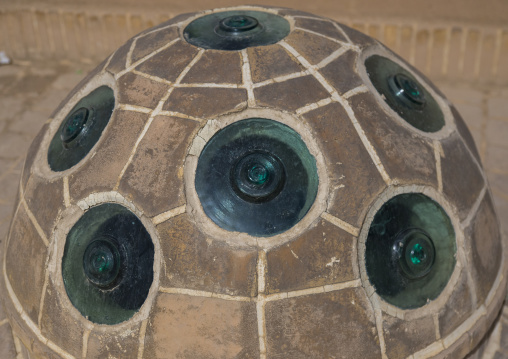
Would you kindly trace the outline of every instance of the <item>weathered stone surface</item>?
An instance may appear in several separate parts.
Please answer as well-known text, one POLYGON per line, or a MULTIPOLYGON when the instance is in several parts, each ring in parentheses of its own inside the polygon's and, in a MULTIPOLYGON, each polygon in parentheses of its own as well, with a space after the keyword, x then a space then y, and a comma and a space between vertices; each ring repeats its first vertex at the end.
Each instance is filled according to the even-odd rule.
POLYGON ((357 119, 377 153, 390 178, 402 184, 424 184, 437 187, 437 176, 433 145, 431 141, 410 131, 395 118, 389 115, 382 109, 372 93, 361 93, 350 98, 350 102, 357 119))
POLYGON ((149 115, 130 111, 116 110, 113 115, 108 126, 103 136, 107 136, 107 140, 100 141, 94 149, 95 153, 92 161, 87 161, 69 176, 69 188, 71 199, 78 200, 85 198, 90 194, 95 192, 110 191, 115 187, 119 176, 123 168, 127 162, 134 146, 144 127, 149 115))
POLYGON ((50 279, 46 290, 42 309, 41 324, 41 333, 47 338, 72 355, 78 358, 81 357, 82 352, 83 336, 85 329, 81 322, 73 319, 68 307, 64 305, 62 296, 67 294, 59 291, 55 286, 52 280, 50 279))
MULTIPOLYGON (((0 358, 16 358, 16 350, 14 345, 11 327, 9 323, 3 323, 0 327, 0 338, 2 338, 2 345, 0 345, 0 358)), ((0 303, 0 322, 6 319, 8 319, 4 310, 3 305, 4 304, 0 303)), ((1 290, 4 290, 4 287, 2 285, 1 290)))
POLYGON ((6 274, 14 293, 21 304, 26 313, 34 323, 38 322, 40 302, 45 276, 45 268, 47 252, 46 247, 29 218, 23 206, 21 206, 18 211, 17 216, 13 219, 12 231, 6 247, 6 274))
POLYGON ((476 308, 473 307, 470 290, 467 283, 467 273, 463 270, 453 292, 444 306, 440 310, 438 315, 439 321, 439 330, 442 337, 446 337, 451 333, 471 315, 476 308))
POLYGON ((366 48, 373 45, 378 44, 378 41, 371 37, 361 32, 342 24, 340 26, 350 41, 361 48, 366 48))
POLYGON ((332 22, 326 21, 326 19, 321 20, 308 18, 295 18, 295 27, 304 29, 312 31, 334 39, 339 41, 346 42, 347 41, 342 32, 332 22))
POLYGON ((428 316, 417 319, 411 321, 407 321, 384 314, 383 317, 383 326, 386 349, 386 353, 389 358, 405 358, 414 353, 428 346, 436 340, 436 332, 432 316, 428 316))
POLYGON ((145 339, 144 358, 167 358, 169 353, 176 358, 188 359, 203 358, 259 358, 259 342, 257 332, 256 304, 252 302, 229 301, 218 299, 160 293, 157 299, 149 319, 145 339))
POLYGON ((163 116, 157 116, 153 121, 147 132, 139 144, 137 150, 120 183, 119 190, 125 197, 132 200, 149 216, 154 216, 179 206, 185 203, 183 176, 183 166, 186 152, 195 132, 199 127, 199 122, 186 119, 163 116))
POLYGON ((488 294, 491 289, 500 268, 501 257, 502 253, 499 227, 490 196, 486 194, 471 225, 466 231, 466 236, 470 238, 472 262, 472 272, 475 282, 478 304, 483 303, 488 294))
POLYGON ((339 94, 343 94, 359 86, 365 84, 356 71, 356 64, 358 55, 355 51, 349 50, 343 54, 326 66, 319 70, 325 77, 328 82, 336 89, 339 94))
POLYGON ((186 68, 198 51, 198 49, 183 41, 177 41, 177 42, 147 60, 136 67, 136 70, 151 75, 173 82, 177 79, 181 72, 186 68))
POLYGON ((108 65, 106 66, 106 70, 114 75, 115 75, 122 71, 126 68, 127 57, 130 49, 132 45, 133 39, 129 39, 125 44, 118 48, 111 58, 108 65))
POLYGON ((106 332, 95 330, 90 333, 87 348, 87 358, 107 359, 112 358, 138 359, 139 335, 139 331, 141 324, 137 323, 120 331, 116 330, 111 330, 106 332))
POLYGON ((455 134, 441 141, 444 154, 441 160, 441 165, 443 184, 443 191, 451 200, 458 210, 461 221, 466 218, 473 205, 484 186, 484 181, 480 169, 474 162, 469 152, 460 138, 455 134))
POLYGON ((26 188, 27 183, 31 174, 31 169, 34 163, 36 155, 40 149, 41 143, 46 133, 48 128, 48 124, 45 124, 33 140, 29 148, 26 156, 22 173, 21 183, 23 188, 26 188))
POLYGON ((339 49, 341 45, 322 36, 317 35, 304 31, 296 29, 290 33, 290 35, 284 40, 308 61, 313 65, 317 64, 329 56, 335 51, 339 49))
POLYGON ((118 83, 119 89, 117 99, 118 103, 123 104, 127 104, 145 107, 152 109, 154 109, 168 90, 169 86, 160 82, 157 82, 142 76, 133 73, 129 73, 119 78, 118 83))
MULTIPOLYGON (((146 34, 140 37, 136 40, 136 44, 133 50, 132 54, 131 63, 134 63, 145 57, 155 51, 168 44, 172 41, 178 38, 178 31, 176 26, 172 26, 164 29, 146 34)), ((150 31, 154 31, 156 29, 150 29, 150 31)))
POLYGON ((203 83, 226 84, 242 84, 242 63, 241 54, 238 52, 227 52, 215 50, 209 50, 202 55, 202 56, 192 67, 182 80, 182 83, 203 83))
POLYGON ((469 346, 470 342, 470 338, 468 333, 463 334, 457 341, 448 348, 444 350, 436 356, 430 357, 433 359, 446 359, 465 358, 472 359, 468 356, 467 356, 470 351, 470 347, 469 346))
POLYGON ((238 111, 246 107, 247 99, 247 92, 245 89, 227 88, 177 88, 172 93, 164 105, 162 110, 173 111, 200 118, 212 118, 222 114, 238 111))
POLYGON ((344 108, 339 103, 332 103, 303 115, 313 130, 316 137, 321 139, 320 143, 325 160, 331 189, 327 212, 353 225, 360 226, 363 222, 366 209, 384 189, 386 185, 364 146, 344 108))
POLYGON ((205 234, 200 232, 189 218, 189 214, 182 214, 161 224, 157 228, 160 234, 164 265, 160 281, 160 287, 185 288, 246 297, 255 296, 257 292, 257 251, 234 249, 216 241, 210 241, 205 234))
POLYGON ((36 175, 32 175, 25 189, 25 196, 28 207, 33 214, 38 224, 44 232, 47 238, 50 238, 59 212, 65 208, 63 194, 63 180, 60 178, 53 181, 49 181, 36 175))
POLYGON ((331 358, 339 353, 342 358, 381 358, 374 315, 367 298, 362 289, 352 289, 338 291, 298 297, 266 303, 267 358, 293 358, 297 359, 318 358, 331 358))
POLYGON ((257 103, 262 106, 273 107, 283 110, 292 111, 309 104, 317 102, 330 96, 321 84, 312 76, 305 76, 293 79, 277 83, 271 84, 253 89, 257 103))
POLYGON ((253 47, 247 49, 251 71, 251 76, 254 83, 256 83, 286 75, 303 71, 304 69, 297 59, 290 54, 280 45, 270 45, 268 46, 253 47))
POLYGON ((289 243, 269 251, 267 255, 266 285, 268 293, 284 292, 321 286, 343 282, 355 279, 353 265, 356 254, 356 238, 326 221, 322 219, 317 225, 289 243))
POLYGON ((471 133, 468 129, 466 124, 462 118, 460 114, 455 107, 456 106, 451 106, 451 110, 454 117, 456 127, 459 133, 467 145, 469 149, 473 154, 480 165, 481 165, 481 161, 480 156, 471 133))

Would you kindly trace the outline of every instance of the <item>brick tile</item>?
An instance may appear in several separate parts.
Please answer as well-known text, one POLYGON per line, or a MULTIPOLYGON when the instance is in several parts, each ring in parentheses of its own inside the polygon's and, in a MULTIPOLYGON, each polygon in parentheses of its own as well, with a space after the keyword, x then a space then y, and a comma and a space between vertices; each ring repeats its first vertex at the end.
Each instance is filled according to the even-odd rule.
POLYGON ((139 60, 160 48, 178 37, 178 32, 176 27, 172 27, 165 29, 145 35, 137 39, 135 48, 134 49, 132 55, 131 63, 134 63, 139 60))
POLYGON ((348 91, 365 83, 363 81, 355 71, 351 70, 356 68, 357 54, 356 52, 349 50, 320 70, 321 74, 323 74, 328 82, 337 90, 339 94, 343 94, 348 91))
POLYGON ((133 201, 149 216, 154 216, 185 204, 183 173, 184 159, 193 136, 191 135, 199 128, 199 123, 195 121, 173 117, 157 116, 152 123, 146 134, 140 143, 135 154, 120 183, 119 190, 128 198, 133 201))
POLYGON ((271 45, 265 46, 247 48, 248 53, 252 79, 254 83, 260 82, 281 76, 303 71, 304 69, 297 59, 287 52, 284 48, 279 45, 271 45))
POLYGON ((327 21, 323 21, 315 19, 303 18, 296 18, 295 27, 301 28, 313 31, 340 41, 347 42, 346 38, 344 36, 331 22, 327 21))
MULTIPOLYGON (((479 143, 475 143, 475 142, 471 133, 468 129, 465 122, 455 107, 451 107, 457 129, 459 133, 479 163, 481 164, 481 159, 477 148, 479 143)), ((476 128, 472 127, 479 131, 480 127, 476 128)))
POLYGON ((169 352, 176 358, 186 359, 205 358, 213 359, 218 358, 259 358, 259 345, 256 310, 256 304, 251 302, 240 302, 173 294, 160 293, 157 298, 151 313, 146 331, 144 356, 148 358, 167 358, 169 352))
POLYGON ((297 359, 316 358, 329 358, 335 356, 339 353, 344 358, 381 358, 374 316, 367 298, 362 289, 345 289, 340 291, 305 296, 270 302, 266 303, 266 322, 267 358, 293 358, 297 359))
POLYGON ((242 60, 239 52, 229 52, 214 50, 207 50, 199 60, 189 71, 183 79, 181 83, 215 83, 219 84, 223 83, 234 84, 242 84, 242 60))
POLYGON ((161 287, 185 288, 241 296, 255 296, 257 292, 257 251, 234 249, 215 241, 209 241, 206 234, 199 231, 193 223, 188 214, 183 214, 160 224, 157 228, 160 234, 165 270, 161 278, 161 287))
POLYGON ((154 109, 168 90, 169 86, 149 79, 133 73, 128 73, 120 78, 118 81, 119 90, 118 91, 117 101, 122 104, 129 104, 154 109))
POLYGON ((317 225, 286 245, 281 246, 268 252, 267 257, 266 285, 268 293, 284 292, 315 287, 343 282, 355 279, 353 264, 355 259, 356 252, 354 248, 357 239, 323 219, 317 225))
POLYGON ((318 63, 340 48, 341 46, 337 43, 320 36, 297 29, 290 33, 290 35, 284 40, 313 65, 318 63))

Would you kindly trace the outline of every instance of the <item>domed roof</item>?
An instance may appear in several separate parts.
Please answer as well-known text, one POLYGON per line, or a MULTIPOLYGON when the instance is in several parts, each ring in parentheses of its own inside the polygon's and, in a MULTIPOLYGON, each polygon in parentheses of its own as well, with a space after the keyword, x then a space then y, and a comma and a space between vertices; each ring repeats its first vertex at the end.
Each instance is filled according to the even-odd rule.
POLYGON ((484 337, 498 313, 506 292, 504 248, 485 175, 472 138, 456 109, 428 79, 374 39, 328 19, 288 9, 247 6, 182 15, 143 32, 128 41, 85 78, 58 107, 31 145, 24 167, 15 214, 5 249, 2 296, 14 331, 34 355, 43 357, 204 358, 325 358, 339 356, 350 358, 464 356, 484 337))

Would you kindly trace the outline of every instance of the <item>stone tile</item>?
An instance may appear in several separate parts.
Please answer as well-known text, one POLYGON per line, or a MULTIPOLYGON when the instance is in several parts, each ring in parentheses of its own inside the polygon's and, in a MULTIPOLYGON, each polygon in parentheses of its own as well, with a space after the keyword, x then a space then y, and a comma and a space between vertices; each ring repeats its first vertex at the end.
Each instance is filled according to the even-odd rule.
POLYGON ((77 358, 81 357, 82 351, 83 336, 85 329, 80 321, 73 319, 73 315, 70 313, 67 302, 64 302, 62 297, 67 295, 64 289, 56 287, 51 278, 48 283, 48 286, 45 294, 40 326, 42 335, 50 340, 69 353, 77 358))
POLYGON ((106 131, 104 140, 100 141, 94 149, 95 153, 94 157, 86 162, 69 176, 69 186, 71 198, 78 200, 86 197, 93 192, 110 191, 115 187, 119 176, 123 168, 127 162, 132 150, 148 119, 148 114, 145 114, 128 111, 116 110, 111 119, 106 131))
POLYGON ((295 18, 295 27, 313 31, 326 36, 343 42, 347 42, 347 40, 344 36, 331 22, 327 21, 323 21, 315 19, 303 18, 295 18))
MULTIPOLYGON (((454 106, 451 106, 451 110, 454 117, 456 126, 459 133, 462 138, 468 147, 476 158, 479 164, 481 164, 481 159, 471 132, 468 129, 465 122, 459 113, 454 106)), ((481 123, 480 126, 481 128, 481 123)))
POLYGON ((447 302, 439 311, 438 315, 439 321, 439 330, 442 338, 447 336, 467 319, 472 314, 474 309, 471 297, 470 288, 468 287, 466 274, 465 270, 463 270, 453 292, 447 302))
POLYGON ((278 45, 270 45, 268 46, 251 47, 247 49, 251 71, 251 76, 254 83, 261 82, 266 80, 293 73, 300 72, 304 70, 303 66, 290 54, 282 47, 278 45))
POLYGON ((5 132, 0 135, 0 158, 13 159, 17 158, 21 156, 26 152, 28 148, 30 143, 26 135, 23 135, 10 132, 5 132))
POLYGON ((452 112, 455 108, 458 111, 464 120, 468 127, 479 129, 481 128, 484 122, 485 117, 483 114, 483 110, 481 104, 476 105, 468 103, 457 103, 456 106, 452 106, 452 112))
POLYGON ((34 323, 38 323, 38 318, 40 302, 45 274, 45 268, 47 253, 47 249, 32 223, 23 207, 21 207, 16 218, 14 220, 13 227, 8 244, 6 248, 6 273, 14 292, 26 313, 34 323))
POLYGON ((44 113, 28 110, 23 112, 17 120, 11 123, 9 127, 9 131, 25 134, 29 137, 34 137, 41 129, 44 124, 48 119, 46 114, 44 113))
POLYGON ((409 321, 402 320, 398 318, 383 314, 383 328, 386 347, 386 353, 389 358, 406 358, 411 354, 424 348, 436 341, 434 321, 432 315, 409 321))
POLYGON ((342 24, 340 24, 340 26, 344 31, 351 41, 351 42, 360 47, 363 48, 373 45, 377 44, 379 42, 378 41, 371 37, 366 35, 361 32, 342 24))
POLYGON ((180 74, 188 65, 197 53, 198 49, 183 41, 179 41, 136 67, 136 70, 173 82, 175 81, 180 74))
POLYGON ((468 333, 463 334, 456 342, 442 352, 435 356, 431 357, 433 359, 449 359, 462 358, 466 358, 470 350, 469 346, 470 340, 468 333))
POLYGON ((365 211, 378 195, 386 186, 383 180, 360 139, 351 121, 342 106, 336 103, 332 103, 303 115, 313 130, 315 138, 319 140, 326 163, 327 171, 330 180, 331 194, 329 199, 328 212, 347 222, 360 227, 364 219, 365 211))
POLYGON ((102 358, 106 359, 113 358, 138 359, 139 335, 140 323, 137 323, 130 326, 121 331, 113 329, 106 332, 96 330, 91 332, 89 337, 87 349, 87 358, 102 358))
POLYGON ((458 210, 460 220, 464 220, 467 216, 481 191, 484 186, 484 181, 479 168, 474 162, 470 154, 462 140, 456 133, 441 141, 444 154, 441 159, 441 166, 443 186, 443 193, 448 196, 452 203, 458 210))
POLYGON ((324 88, 313 76, 305 76, 278 83, 271 84, 254 89, 255 97, 258 105, 262 106, 273 107, 287 111, 294 111, 299 108, 309 104, 317 102, 330 96, 328 92, 324 88))
POLYGON ((432 141, 425 138, 408 129, 398 121, 404 121, 388 115, 371 93, 361 93, 350 98, 350 103, 358 121, 378 155, 389 177, 401 184, 423 184, 437 187, 437 176, 433 145, 432 141))
POLYGON ((242 60, 240 52, 233 52, 213 50, 207 50, 199 60, 198 62, 194 64, 182 81, 182 83, 215 83, 220 84, 224 83, 233 84, 242 84, 242 60))
POLYGON ((310 288, 353 280, 357 279, 354 273, 353 263, 357 261, 355 257, 356 238, 324 220, 320 220, 317 225, 286 245, 281 246, 268 252, 267 257, 266 286, 268 294, 310 288))
POLYGON ((33 164, 35 160, 36 155, 40 149, 41 143, 49 127, 46 123, 35 137, 29 147, 26 156, 22 172, 22 176, 21 181, 23 188, 26 188, 27 183, 31 174, 31 169, 33 164))
POLYGON ((32 175, 25 189, 25 199, 28 207, 34 216, 37 222, 44 232, 47 238, 50 238, 59 212, 65 209, 63 193, 63 181, 61 178, 53 181, 46 180, 38 176, 32 175))
MULTIPOLYGON (((497 146, 488 146, 486 152, 485 167, 487 171, 491 171, 497 173, 508 173, 508 148, 501 147, 497 146)), ((508 194, 508 191, 504 192, 508 194)))
POLYGON ((354 69, 356 68, 356 63, 358 54, 351 50, 349 50, 320 70, 321 74, 323 74, 328 82, 336 89, 339 94, 343 94, 348 91, 365 83, 363 81, 359 76, 354 69))
POLYGON ((132 53, 131 63, 134 63, 167 44, 178 37, 178 32, 177 27, 170 27, 165 29, 142 36, 137 39, 135 47, 132 53))
POLYGON ((508 121, 489 119, 487 123, 486 132, 487 142, 491 145, 496 145, 500 147, 508 148, 508 141, 506 140, 508 137, 508 121))
POLYGON ((257 296, 257 250, 247 250, 235 249, 216 241, 210 241, 206 234, 199 231, 190 219, 188 214, 182 214, 161 224, 157 228, 160 235, 164 262, 163 267, 163 274, 160 279, 160 287, 184 288, 240 296, 257 296))
POLYGON ((339 291, 292 298, 266 303, 266 324, 267 358, 293 358, 297 359, 318 358, 332 358, 338 355, 345 358, 381 358, 380 350, 373 311, 362 289, 354 288, 339 291))
POLYGON ((164 105, 162 110, 175 111, 199 118, 213 118, 219 115, 240 110, 246 107, 247 99, 247 91, 243 89, 217 88, 176 88, 172 93, 164 105))
POLYGON ((300 54, 313 65, 317 64, 337 50, 341 47, 341 45, 324 37, 297 29, 291 32, 289 36, 285 38, 285 41, 295 49, 300 54))
POLYGON ((477 299, 479 305, 484 302, 495 280, 500 267, 501 257, 501 241, 498 224, 491 198, 488 193, 482 202, 471 224, 465 231, 467 243, 471 248, 472 270, 472 274, 475 281, 477 299))
POLYGON ((488 98, 487 102, 488 114, 489 118, 497 118, 501 119, 508 120, 508 102, 506 97, 490 97, 492 98, 488 98))
POLYGON ((173 357, 184 359, 207 358, 259 358, 259 343, 256 310, 256 304, 252 302, 229 301, 218 299, 161 293, 157 298, 149 318, 145 340, 144 358, 167 358, 169 352, 173 357))
POLYGON ((116 50, 111 58, 110 62, 106 68, 106 70, 115 75, 122 71, 126 68, 126 62, 128 54, 132 44, 133 39, 131 38, 125 43, 116 50))
POLYGON ((180 118, 157 116, 154 120, 138 147, 136 152, 121 181, 119 189, 126 197, 133 201, 144 211, 147 216, 154 216, 185 204, 183 173, 183 168, 186 152, 193 138, 193 133, 198 130, 200 124, 195 121, 180 118))
POLYGON ((170 87, 165 84, 154 81, 133 73, 127 73, 119 79, 117 83, 119 88, 118 93, 117 102, 123 104, 128 104, 145 107, 153 109, 157 106, 158 103, 167 92, 170 87))

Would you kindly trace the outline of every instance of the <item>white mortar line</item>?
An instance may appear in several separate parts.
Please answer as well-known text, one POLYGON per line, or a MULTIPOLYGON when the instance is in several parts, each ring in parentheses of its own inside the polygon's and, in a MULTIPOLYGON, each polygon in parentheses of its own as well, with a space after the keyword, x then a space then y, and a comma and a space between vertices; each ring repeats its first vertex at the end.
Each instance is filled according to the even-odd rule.
POLYGON ((440 340, 441 338, 439 322, 439 313, 433 313, 432 315, 435 328, 435 334, 436 340, 440 340))
POLYGON ((321 217, 334 225, 347 232, 356 237, 360 236, 359 235, 360 229, 336 217, 332 215, 327 212, 322 212, 321 217))
POLYGON ((177 117, 185 119, 188 119, 193 121, 200 122, 200 123, 204 121, 203 119, 198 118, 184 114, 178 112, 170 111, 160 111, 158 115, 161 116, 173 117, 177 117))
POLYGON ((129 66, 129 67, 121 71, 115 75, 115 80, 118 80, 120 77, 129 72, 147 60, 168 48, 181 39, 177 38, 170 42, 151 53, 142 58, 129 66))
POLYGON ((466 218, 460 224, 460 226, 464 229, 469 226, 477 212, 484 198, 487 191, 487 187, 486 184, 485 184, 472 207, 466 218))
POLYGON ((91 332, 91 330, 90 328, 86 328, 83 335, 82 346, 82 357, 83 359, 86 358, 88 349, 88 344, 89 336, 91 332))
POLYGON ((155 82, 162 83, 170 86, 174 84, 170 81, 159 77, 154 75, 151 75, 134 69, 130 72, 139 76, 146 78, 155 82))
POLYGON ((142 321, 139 334, 139 345, 138 350, 137 359, 142 359, 144 354, 145 341, 148 319, 146 319, 142 321))
POLYGON ((381 354, 382 359, 388 359, 388 357, 386 353, 386 345, 384 337, 382 312, 376 299, 370 298, 369 299, 372 305, 374 313, 376 325, 376 329, 378 333, 379 343, 381 354))
POLYGON ((0 327, 8 323, 9 323, 8 319, 2 319, 4 320, 0 321, 0 327))
POLYGON ((157 225, 166 221, 172 218, 181 214, 185 213, 186 208, 186 204, 185 203, 184 205, 174 208, 166 212, 160 214, 152 218, 152 224, 157 225))
POLYGON ((72 204, 70 202, 70 198, 69 181, 68 176, 64 176, 66 177, 63 177, 63 191, 64 203, 66 207, 68 207, 72 204))
POLYGON ((16 352, 16 359, 25 359, 22 350, 22 345, 19 338, 13 333, 12 332, 14 344, 16 352))
POLYGON ((50 246, 49 245, 49 242, 44 232, 38 223, 36 219, 30 209, 29 209, 27 204, 24 198, 24 196, 21 196, 20 199, 28 216, 46 247, 50 246))
POLYGON ((131 66, 132 62, 132 55, 137 43, 137 38, 134 38, 132 42, 126 57, 126 61, 125 68, 129 68, 131 66))
POLYGON ((120 110, 129 111, 135 112, 148 114, 149 113, 153 110, 152 109, 140 106, 127 104, 118 104, 117 108, 120 110))
POLYGON ((183 288, 160 287, 159 290, 160 292, 168 294, 177 294, 190 296, 194 297, 213 298, 231 301, 248 302, 255 301, 255 298, 241 296, 237 296, 231 295, 198 290, 183 288))
POLYGON ((326 98, 324 99, 319 101, 302 107, 296 110, 296 114, 301 115, 306 113, 324 106, 333 102, 333 98, 326 98))
MULTIPOLYGON (((346 39, 349 44, 356 47, 352 42, 348 35, 347 34, 342 28, 343 27, 339 26, 336 22, 331 22, 334 26, 346 39)), ((358 51, 358 49, 355 50, 358 51)))
POLYGON ((345 53, 350 50, 348 47, 341 47, 325 58, 316 65, 314 65, 318 68, 323 68, 325 67, 333 61, 337 59, 345 53))
MULTIPOLYGON (((146 134, 151 124, 156 116, 161 112, 164 105, 174 89, 174 87, 170 87, 169 89, 159 102, 156 108, 152 112, 150 117, 144 127, 142 132, 138 138, 132 150, 128 160, 121 172, 117 180, 117 182, 114 188, 114 191, 118 190, 120 182, 128 167, 132 161, 135 154, 140 143, 146 134)), ((174 84, 178 84, 188 72, 193 65, 202 57, 205 50, 201 49, 192 60, 180 74, 174 84)))
POLYGON ((266 282, 267 256, 265 250, 259 250, 258 253, 257 274, 258 286, 258 294, 257 298, 256 309, 258 325, 258 332, 260 355, 260 359, 266 359, 267 344, 266 339, 266 327, 265 308, 266 302, 265 298, 266 282))
POLYGON ((433 143, 434 150, 434 154, 436 166, 436 170, 438 186, 438 192, 441 193, 443 192, 442 169, 441 166, 441 160, 442 156, 444 156, 443 150, 441 144, 439 140, 434 140, 433 143))
POLYGON ((301 71, 292 73, 285 75, 280 76, 260 82, 253 84, 253 88, 257 88, 272 84, 277 83, 283 82, 288 80, 310 75, 310 74, 306 69, 305 71, 301 71))
POLYGON ((241 50, 243 64, 242 65, 242 79, 244 88, 247 90, 248 98, 248 106, 253 108, 256 104, 253 89, 253 84, 251 76, 251 72, 247 49, 241 50))
POLYGON ((369 92, 369 90, 367 86, 363 84, 359 86, 348 91, 341 96, 345 99, 348 99, 358 94, 369 92))
POLYGON ((347 101, 340 96, 338 94, 327 82, 321 74, 315 70, 313 66, 295 49, 283 40, 280 43, 285 49, 298 59, 303 66, 311 72, 311 73, 326 90, 331 94, 332 98, 341 104, 345 110, 353 124, 361 140, 381 175, 386 184, 391 185, 391 180, 386 171, 374 148, 368 139, 357 120, 353 110, 347 101))
POLYGON ((39 306, 38 321, 37 323, 39 328, 41 328, 42 316, 44 306, 44 302, 47 288, 49 280, 49 271, 46 267, 45 271, 43 288, 42 289, 40 301, 39 306))
POLYGON ((175 84, 175 87, 180 88, 234 88, 232 89, 239 88, 243 88, 243 85, 224 83, 185 83, 183 84, 175 84))
POLYGON ((41 331, 37 326, 25 312, 21 304, 15 294, 12 288, 6 272, 6 265, 4 260, 3 271, 4 281, 7 292, 10 298, 13 305, 20 316, 22 321, 24 321, 28 328, 32 331, 39 341, 61 356, 67 359, 75 359, 75 358, 57 345, 42 335, 41 331))

